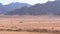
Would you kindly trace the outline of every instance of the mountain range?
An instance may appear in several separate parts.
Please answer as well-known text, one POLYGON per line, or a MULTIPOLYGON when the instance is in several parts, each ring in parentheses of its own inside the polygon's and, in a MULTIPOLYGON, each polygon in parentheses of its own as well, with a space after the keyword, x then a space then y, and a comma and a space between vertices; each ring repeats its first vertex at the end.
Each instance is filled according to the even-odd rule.
POLYGON ((42 4, 38 3, 39 4, 32 5, 25 3, 14 2, 7 5, 2 5, 4 4, 0 3, 0 14, 9 15, 51 15, 49 14, 56 15, 60 15, 60 1, 59 0, 57 1, 49 1, 46 3, 42 4))
POLYGON ((14 9, 16 10, 9 11, 6 13, 4 14, 7 15, 17 15, 15 14, 20 15, 51 15, 49 14, 56 15, 60 15, 60 1, 51 1, 53 2, 49 1, 47 3, 41 4, 39 3, 29 7, 25 6, 19 9, 14 9))
POLYGON ((25 3, 14 2, 6 5, 2 5, 4 4, 0 3, 0 14, 3 14, 9 11, 16 10, 14 9, 19 9, 25 6, 30 7, 32 5, 25 3))

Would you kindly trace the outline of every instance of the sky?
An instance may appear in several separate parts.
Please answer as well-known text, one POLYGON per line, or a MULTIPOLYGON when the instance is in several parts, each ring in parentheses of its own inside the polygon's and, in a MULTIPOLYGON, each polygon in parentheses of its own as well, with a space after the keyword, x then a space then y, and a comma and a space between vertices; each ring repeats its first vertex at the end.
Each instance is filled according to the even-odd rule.
POLYGON ((5 4, 3 5, 8 4, 14 2, 26 3, 33 5, 39 3, 45 3, 49 1, 55 1, 53 0, 0 0, 0 4, 1 3, 5 4))

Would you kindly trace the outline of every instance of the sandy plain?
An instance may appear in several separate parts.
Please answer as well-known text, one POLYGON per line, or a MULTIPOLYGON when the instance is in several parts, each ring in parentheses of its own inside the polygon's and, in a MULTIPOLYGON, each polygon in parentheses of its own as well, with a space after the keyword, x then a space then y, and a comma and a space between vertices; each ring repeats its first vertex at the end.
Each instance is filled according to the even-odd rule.
POLYGON ((26 30, 41 29, 45 29, 49 30, 53 31, 51 30, 56 30, 60 31, 60 17, 56 17, 44 16, 11 16, 13 17, 7 16, 0 16, 0 29, 14 29, 12 30, 21 29, 24 31, 4 31, 6 30, 0 31, 0 34, 60 34, 58 33, 49 33, 45 32, 47 33, 43 32, 45 33, 35 32, 27 32, 26 30))

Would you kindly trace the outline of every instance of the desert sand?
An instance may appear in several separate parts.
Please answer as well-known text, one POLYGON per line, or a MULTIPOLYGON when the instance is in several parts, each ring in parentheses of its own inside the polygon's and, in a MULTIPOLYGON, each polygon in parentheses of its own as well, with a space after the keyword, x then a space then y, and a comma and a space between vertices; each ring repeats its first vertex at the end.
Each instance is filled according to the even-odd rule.
POLYGON ((56 34, 54 33, 45 33, 33 32, 26 32, 26 30, 41 29, 43 29, 52 30, 50 31, 55 30, 59 30, 60 32, 60 17, 56 17, 44 16, 11 16, 13 17, 7 16, 0 16, 0 29, 11 29, 15 30, 18 29, 22 29, 24 31, 7 31, 3 30, 5 31, 0 31, 0 34, 56 34))

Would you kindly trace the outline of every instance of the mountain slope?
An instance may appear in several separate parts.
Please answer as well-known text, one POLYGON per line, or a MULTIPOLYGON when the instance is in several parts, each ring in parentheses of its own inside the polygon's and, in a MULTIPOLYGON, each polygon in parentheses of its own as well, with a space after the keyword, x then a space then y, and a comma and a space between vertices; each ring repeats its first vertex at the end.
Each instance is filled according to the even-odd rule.
POLYGON ((51 14, 56 15, 60 15, 60 1, 56 1, 52 2, 49 1, 49 2, 42 4, 37 4, 28 8, 24 7, 26 8, 17 9, 12 11, 10 11, 4 14, 7 15, 16 15, 14 14, 23 15, 47 15, 51 14))
POLYGON ((7 7, 8 10, 11 10, 20 8, 25 6, 30 7, 31 5, 26 3, 22 3, 16 2, 15 3, 11 3, 7 5, 4 6, 7 7))
POLYGON ((31 5, 26 3, 22 3, 16 2, 15 3, 11 3, 7 5, 2 5, 2 3, 0 3, 0 14, 6 13, 6 12, 14 10, 25 6, 29 7, 33 5, 31 5))

